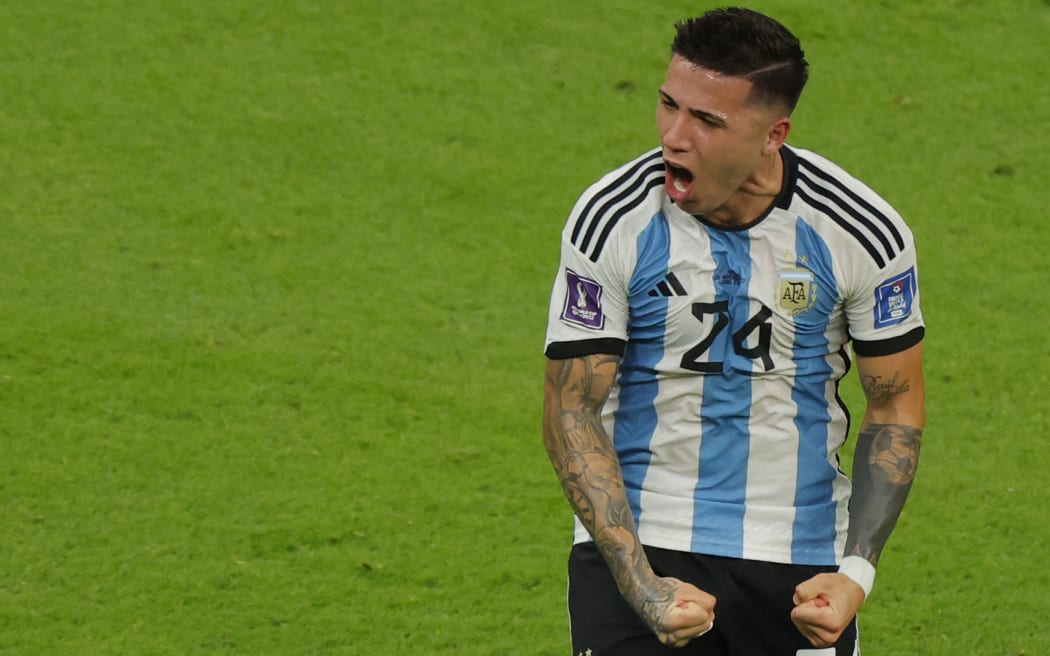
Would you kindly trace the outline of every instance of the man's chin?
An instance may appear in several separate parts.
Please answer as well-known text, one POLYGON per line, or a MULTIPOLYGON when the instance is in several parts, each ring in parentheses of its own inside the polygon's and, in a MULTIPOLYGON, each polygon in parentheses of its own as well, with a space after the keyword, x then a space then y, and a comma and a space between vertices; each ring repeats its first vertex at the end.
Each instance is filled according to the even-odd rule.
POLYGON ((708 208, 703 207, 703 204, 696 198, 687 196, 679 199, 671 198, 679 208, 685 212, 695 215, 702 215, 708 208))

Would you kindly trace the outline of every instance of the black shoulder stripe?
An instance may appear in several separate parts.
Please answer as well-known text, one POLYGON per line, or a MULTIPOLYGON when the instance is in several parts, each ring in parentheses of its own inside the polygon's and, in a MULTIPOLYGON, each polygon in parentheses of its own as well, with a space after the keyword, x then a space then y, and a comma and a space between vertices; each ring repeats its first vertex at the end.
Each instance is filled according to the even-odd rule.
MULTIPOLYGON (((575 245, 582 251, 586 252, 597 229, 611 209, 630 197, 631 201, 623 207, 636 206, 639 196, 643 201, 650 188, 648 185, 644 188, 644 192, 640 192, 639 185, 649 176, 658 173, 661 180, 663 179, 664 164, 660 161, 643 170, 637 179, 632 180, 630 184, 613 197, 608 199, 591 217, 587 230, 581 242, 575 245)), ((622 214, 622 208, 613 216, 618 219, 622 214)), ((607 233, 603 231, 599 244, 604 241, 604 237, 607 233)), ((596 245, 596 249, 600 251, 600 246, 596 245)))
POLYGON ((867 211, 882 224, 893 238, 899 250, 903 250, 905 246, 903 238, 893 221, 883 212, 879 210, 832 175, 821 169, 811 162, 800 158, 801 165, 809 172, 832 185, 843 193, 852 201, 867 211))
POLYGON ((818 201, 805 192, 802 188, 797 186, 795 192, 801 198, 808 204, 824 213, 836 223, 854 237, 866 250, 876 263, 879 268, 884 268, 886 261, 867 237, 860 232, 852 222, 842 217, 838 212, 818 201))
POLYGON ((641 170, 657 161, 662 162, 662 154, 659 150, 647 157, 643 157, 610 184, 595 192, 579 215, 575 224, 571 238, 573 244, 579 246, 578 241, 581 231, 593 214, 595 206, 611 195, 615 195, 622 187, 629 191, 634 185, 633 180, 638 177, 641 170))
POLYGON ((885 234, 869 219, 835 193, 833 189, 819 184, 811 178, 800 172, 799 179, 810 187, 814 192, 818 192, 833 203, 843 213, 847 214, 854 220, 865 227, 870 233, 874 235, 889 258, 894 257, 896 253, 885 234))
POLYGON ((665 181, 662 162, 659 166, 660 173, 650 178, 645 185, 630 202, 620 207, 606 223, 589 257, 590 261, 597 262, 607 239, 623 216, 643 203, 653 189, 663 185, 665 181))

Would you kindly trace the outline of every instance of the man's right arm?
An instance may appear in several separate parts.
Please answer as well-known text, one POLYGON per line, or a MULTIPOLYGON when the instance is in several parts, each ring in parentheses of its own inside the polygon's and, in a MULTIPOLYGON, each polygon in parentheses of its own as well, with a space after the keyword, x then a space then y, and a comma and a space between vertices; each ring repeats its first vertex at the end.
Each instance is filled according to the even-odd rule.
POLYGON ((544 410, 544 441, 550 459, 572 508, 592 537, 613 574, 621 594, 664 644, 681 646, 706 631, 713 621, 715 599, 697 588, 673 578, 658 577, 653 571, 643 550, 627 498, 621 469, 614 447, 601 421, 601 411, 615 381, 620 359, 614 355, 597 354, 561 360, 548 359, 545 374, 544 410))

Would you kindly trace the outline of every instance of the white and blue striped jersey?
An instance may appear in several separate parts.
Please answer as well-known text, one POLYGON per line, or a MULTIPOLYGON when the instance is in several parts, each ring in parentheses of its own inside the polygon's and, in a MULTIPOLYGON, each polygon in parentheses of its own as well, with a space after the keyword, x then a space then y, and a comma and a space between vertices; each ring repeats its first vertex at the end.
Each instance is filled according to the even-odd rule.
MULTIPOLYGON (((848 521, 849 480, 838 467, 838 452, 848 433, 850 415, 838 395, 838 382, 851 367, 852 353, 885 356, 921 342, 923 330, 913 236, 896 211, 866 186, 829 161, 813 153, 785 146, 781 151, 785 166, 784 187, 765 217, 740 230, 721 228, 683 211, 665 195, 662 154, 657 148, 603 177, 580 197, 563 231, 560 266, 552 292, 546 341, 546 356, 558 359, 601 353, 623 355, 618 378, 604 409, 603 422, 614 442, 643 545, 707 554, 794 564, 832 565, 841 558, 848 521)), ((577 519, 576 541, 591 539, 577 519)))

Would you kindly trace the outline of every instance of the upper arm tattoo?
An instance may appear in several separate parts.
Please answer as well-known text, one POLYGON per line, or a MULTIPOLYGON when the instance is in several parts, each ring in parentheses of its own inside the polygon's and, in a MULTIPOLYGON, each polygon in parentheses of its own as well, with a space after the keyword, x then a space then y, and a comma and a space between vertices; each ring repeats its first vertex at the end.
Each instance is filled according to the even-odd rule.
POLYGON ((620 358, 609 355, 596 355, 583 358, 552 361, 548 367, 545 385, 545 407, 547 412, 557 415, 544 417, 547 423, 548 432, 560 434, 565 442, 561 446, 571 449, 592 446, 597 438, 600 442, 605 433, 600 417, 602 407, 611 389, 620 358))
POLYGON ((901 372, 897 371, 888 380, 881 376, 861 376, 861 382, 865 395, 869 401, 877 401, 886 400, 893 396, 910 391, 911 388, 908 379, 901 380, 901 372))

